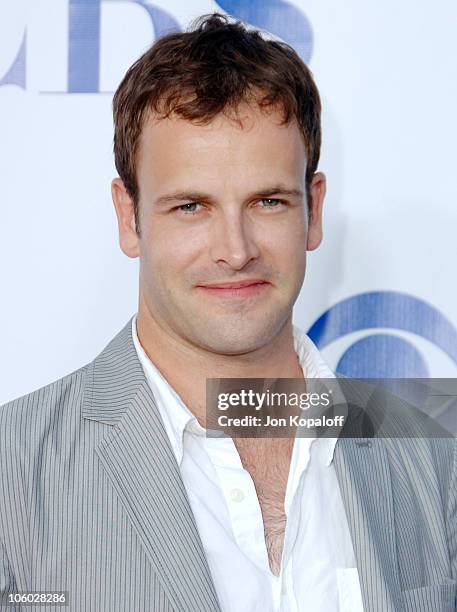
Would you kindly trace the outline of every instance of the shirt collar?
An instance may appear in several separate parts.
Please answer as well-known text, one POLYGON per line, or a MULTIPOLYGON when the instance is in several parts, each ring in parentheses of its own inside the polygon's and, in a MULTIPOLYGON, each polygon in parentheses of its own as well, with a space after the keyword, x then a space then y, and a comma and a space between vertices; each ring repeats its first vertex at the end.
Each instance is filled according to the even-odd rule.
POLYGON ((139 341, 136 325, 137 315, 132 318, 132 336, 135 348, 146 377, 155 398, 176 458, 179 466, 181 464, 183 453, 183 435, 186 428, 192 423, 191 431, 198 431, 198 427, 204 431, 199 424, 196 418, 187 407, 159 370, 147 355, 139 341))
MULTIPOLYGON (((156 400, 177 461, 180 466, 183 456, 183 438, 185 430, 197 435, 205 435, 205 430, 148 356, 139 341, 136 325, 137 315, 132 318, 132 334, 133 342, 147 379, 156 400)), ((305 378, 336 378, 334 374, 322 358, 317 348, 311 339, 297 326, 293 325, 294 347, 305 378)), ((323 460, 328 467, 332 461, 337 438, 321 438, 323 460)))
MULTIPOLYGON (((294 347, 299 359, 305 378, 336 378, 334 373, 325 362, 313 341, 308 337, 306 333, 293 324, 294 347)), ((338 438, 330 438, 320 437, 321 455, 324 465, 329 466, 332 462, 335 448, 338 438)), ((300 438, 297 440, 304 440, 300 438)))

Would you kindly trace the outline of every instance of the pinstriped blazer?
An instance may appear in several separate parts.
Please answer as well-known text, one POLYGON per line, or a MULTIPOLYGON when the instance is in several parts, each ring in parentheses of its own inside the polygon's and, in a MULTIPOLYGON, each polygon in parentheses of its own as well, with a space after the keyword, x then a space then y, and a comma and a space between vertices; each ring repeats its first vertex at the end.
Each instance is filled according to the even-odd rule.
MULTIPOLYGON (((141 611, 219 612, 220 608, 203 548, 178 467, 153 396, 132 343, 130 320, 94 361, 63 378, 0 408, 0 594, 19 591, 70 591, 70 610, 77 612, 112 612, 141 611)), ((340 438, 335 449, 334 461, 356 555, 364 606, 366 612, 448 612, 456 610, 457 565, 457 448, 455 439, 401 439, 392 437, 363 440, 352 438, 340 438)), ((15 610, 0 603, 0 610, 15 610)), ((57 610, 44 605, 41 610, 57 610)))

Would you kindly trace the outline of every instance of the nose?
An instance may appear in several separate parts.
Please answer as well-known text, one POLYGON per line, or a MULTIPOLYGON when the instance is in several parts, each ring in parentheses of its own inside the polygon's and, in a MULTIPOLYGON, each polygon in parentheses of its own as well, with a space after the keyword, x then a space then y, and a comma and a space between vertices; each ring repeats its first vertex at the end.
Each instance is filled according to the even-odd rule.
POLYGON ((256 239, 254 235, 254 230, 251 219, 247 218, 243 211, 235 210, 224 213, 216 222, 218 227, 212 228, 210 239, 210 254, 213 261, 219 264, 225 264, 235 270, 242 270, 250 261, 259 258, 259 250, 256 239))

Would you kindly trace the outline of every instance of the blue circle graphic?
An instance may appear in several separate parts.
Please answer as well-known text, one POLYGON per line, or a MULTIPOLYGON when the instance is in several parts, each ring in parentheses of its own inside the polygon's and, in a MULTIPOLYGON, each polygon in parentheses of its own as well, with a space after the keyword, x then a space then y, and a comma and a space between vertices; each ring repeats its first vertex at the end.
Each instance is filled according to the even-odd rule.
POLYGON ((390 334, 376 334, 360 339, 349 347, 342 355, 337 365, 336 370, 345 376, 359 378, 397 378, 400 374, 402 378, 428 378, 428 368, 421 354, 411 343, 404 339, 390 334))
MULTIPOLYGON (((404 293, 385 291, 363 293, 353 296, 339 302, 322 314, 309 329, 308 334, 320 350, 336 340, 354 332, 381 328, 406 331, 417 335, 429 341, 442 350, 457 364, 457 331, 450 321, 436 308, 421 299, 404 293)), ((391 334, 387 335, 376 334, 352 344, 341 358, 337 370, 349 376, 358 377, 358 372, 364 371, 371 377, 427 377, 425 361, 418 351, 407 341, 391 334)))

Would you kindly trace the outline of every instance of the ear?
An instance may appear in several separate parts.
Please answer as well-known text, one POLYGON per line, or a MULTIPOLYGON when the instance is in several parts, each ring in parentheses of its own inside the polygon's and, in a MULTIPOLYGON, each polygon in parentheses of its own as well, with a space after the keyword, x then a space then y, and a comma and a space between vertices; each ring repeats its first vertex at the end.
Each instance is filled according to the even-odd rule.
POLYGON ((321 243, 323 234, 322 229, 322 213, 323 203, 326 191, 326 177, 321 171, 314 174, 310 187, 310 200, 308 204, 309 217, 307 241, 307 250, 311 251, 317 248, 321 243))
POLYGON ((119 234, 119 241, 120 247, 124 254, 131 258, 135 258, 139 256, 139 238, 136 232, 135 225, 134 204, 124 185, 123 181, 119 178, 116 178, 112 181, 111 188, 112 197, 116 212, 118 222, 119 234))

